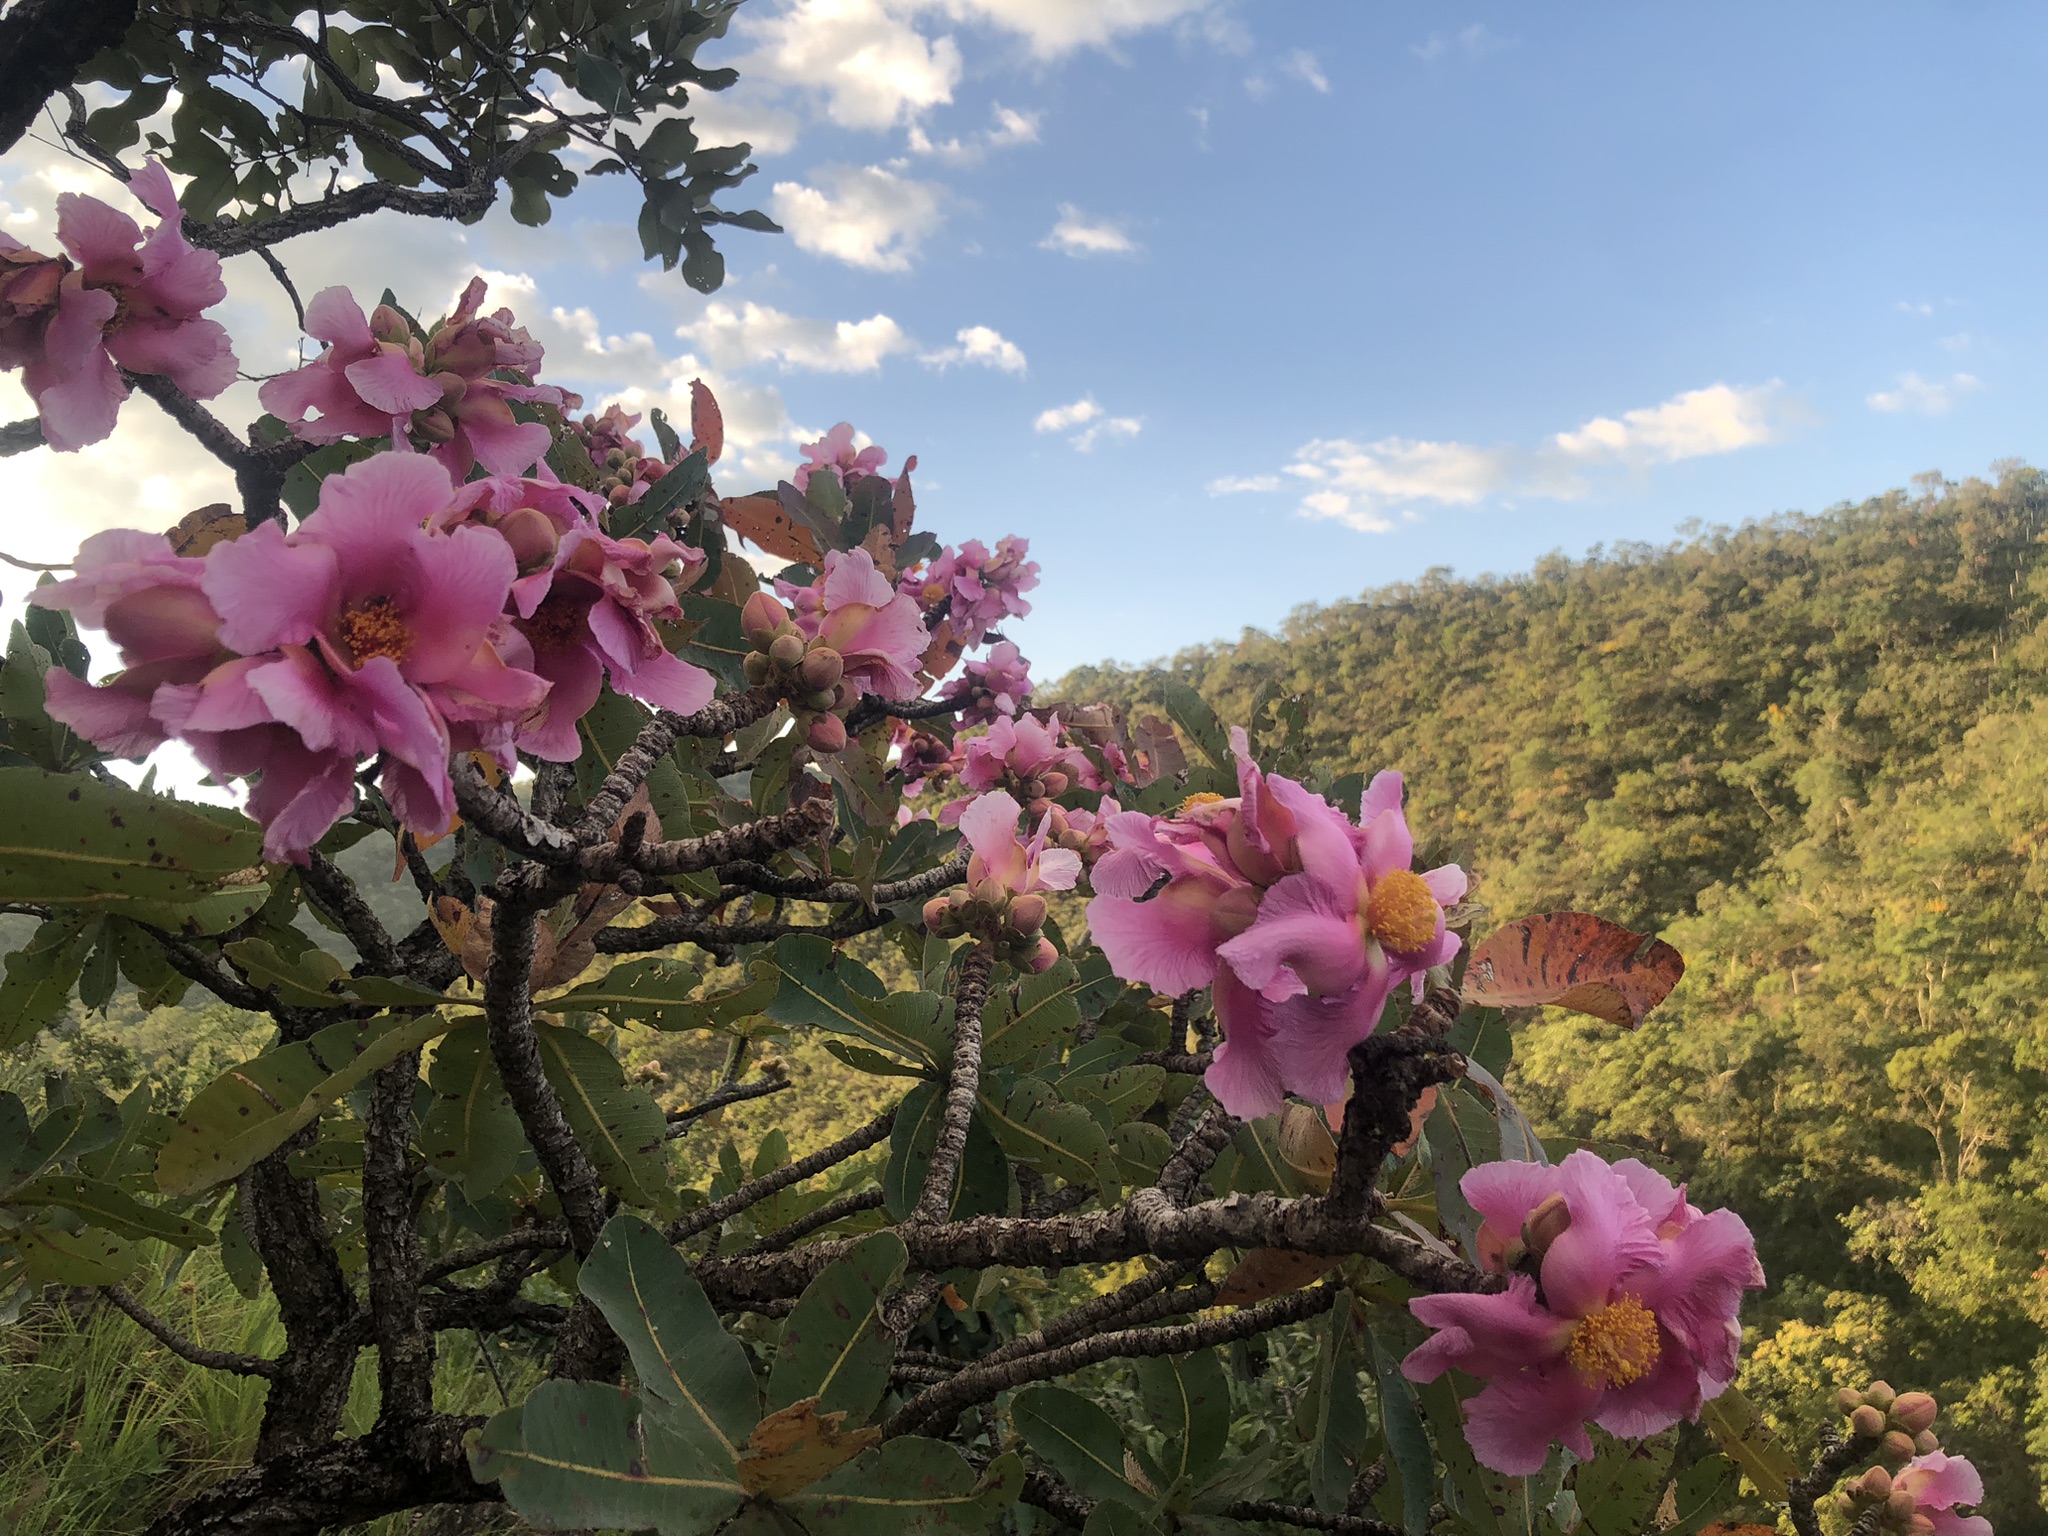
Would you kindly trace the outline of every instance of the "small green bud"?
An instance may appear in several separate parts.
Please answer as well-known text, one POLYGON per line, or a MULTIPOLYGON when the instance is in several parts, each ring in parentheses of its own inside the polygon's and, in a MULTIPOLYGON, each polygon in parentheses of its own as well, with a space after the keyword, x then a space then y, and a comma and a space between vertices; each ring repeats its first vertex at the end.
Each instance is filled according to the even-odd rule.
POLYGON ((768 654, 778 664, 784 667, 796 667, 804 657, 804 645, 800 636, 786 633, 778 636, 769 647, 768 654))
POLYGON ((772 671, 772 662, 767 655, 759 651, 747 653, 742 663, 743 674, 750 684, 759 685, 767 683, 772 671))

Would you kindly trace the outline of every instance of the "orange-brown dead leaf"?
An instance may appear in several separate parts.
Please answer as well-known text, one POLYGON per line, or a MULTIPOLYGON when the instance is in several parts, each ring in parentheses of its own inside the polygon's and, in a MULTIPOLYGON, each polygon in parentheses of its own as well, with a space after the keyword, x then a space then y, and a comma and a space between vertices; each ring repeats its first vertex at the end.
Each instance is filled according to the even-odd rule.
POLYGON ((185 557, 202 557, 215 545, 241 538, 248 530, 247 520, 227 503, 213 503, 190 512, 164 534, 175 554, 185 557))
POLYGON ((821 1478, 881 1439, 881 1429, 875 1425, 845 1432, 843 1411, 818 1415, 818 1398, 811 1396, 765 1417, 756 1425, 736 1466, 739 1481, 750 1494, 774 1499, 791 1495, 821 1478))
POLYGON ((1637 1028, 1647 1013, 1665 999, 1684 973, 1684 959, 1674 947, 1590 914, 1568 911, 1526 917, 1503 927, 1476 947, 1465 975, 1463 998, 1466 1004, 1495 1007, 1558 1006, 1629 1029, 1637 1028))
POLYGON ((1410 1113, 1410 1126, 1408 1134, 1390 1150, 1394 1156, 1404 1156, 1413 1150, 1420 1140, 1426 1120, 1437 1104, 1439 1091, 1434 1084, 1425 1087, 1410 1113))
POLYGON ((813 534, 793 520, 783 508, 778 497, 772 494, 758 493, 726 500, 721 503, 720 518, 725 525, 766 552, 788 560, 817 566, 822 565, 822 553, 813 534))
POLYGON ((1230 1271, 1219 1287, 1216 1297, 1217 1305, 1245 1305, 1304 1288, 1337 1265, 1339 1259, 1286 1249, 1258 1248, 1247 1252, 1230 1271))
POLYGON ((1283 1105, 1278 1130, 1278 1145, 1282 1158, 1292 1167, 1313 1182, 1325 1187, 1335 1171, 1337 1163, 1337 1144, 1319 1109, 1306 1104, 1290 1101, 1283 1105))

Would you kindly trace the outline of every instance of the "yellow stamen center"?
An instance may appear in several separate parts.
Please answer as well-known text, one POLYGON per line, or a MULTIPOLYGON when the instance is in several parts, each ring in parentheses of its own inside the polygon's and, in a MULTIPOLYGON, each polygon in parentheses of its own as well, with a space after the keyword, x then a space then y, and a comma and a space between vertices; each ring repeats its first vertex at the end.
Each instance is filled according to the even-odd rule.
POLYGON ((1410 870, 1393 870, 1372 885, 1365 909, 1366 929, 1387 949, 1405 955, 1421 949, 1435 937, 1441 910, 1425 881, 1410 870))
POLYGON ((1630 1386, 1647 1375, 1660 1359, 1661 1343, 1656 1316, 1634 1297, 1624 1296, 1610 1304, 1594 1309, 1575 1324, 1566 1352, 1571 1365, 1590 1383, 1605 1389, 1630 1386))
POLYGON ((405 660, 413 645, 413 638, 394 602, 387 597, 377 595, 342 613, 339 625, 341 636, 359 667, 372 657, 385 655, 396 663, 405 660))
POLYGON ((1186 797, 1177 808, 1175 815, 1182 815, 1199 806, 1221 802, 1225 797, 1213 792, 1196 792, 1186 797))

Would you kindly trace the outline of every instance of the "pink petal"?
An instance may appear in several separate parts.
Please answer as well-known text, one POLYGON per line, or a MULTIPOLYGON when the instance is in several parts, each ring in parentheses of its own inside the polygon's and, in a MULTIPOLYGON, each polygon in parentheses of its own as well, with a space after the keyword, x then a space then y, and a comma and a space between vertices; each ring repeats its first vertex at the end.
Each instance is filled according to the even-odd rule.
POLYGON ((306 332, 316 339, 334 346, 351 356, 366 356, 376 345, 366 315, 347 287, 334 286, 319 291, 306 306, 306 332))
POLYGON ((1276 1002, 1305 988, 1320 997, 1344 994, 1366 974, 1367 958, 1363 938, 1353 917, 1356 881, 1346 890, 1332 888, 1310 875, 1291 875, 1280 880, 1264 894, 1253 926, 1220 946, 1218 952, 1244 982, 1276 1002))
POLYGON ((53 667, 44 675, 45 709, 49 716, 110 754, 128 758, 142 758, 167 739, 166 733, 150 712, 151 692, 123 688, 119 676, 100 688, 86 683, 61 667, 53 667))
POLYGON ((1358 857, 1351 840, 1351 830, 1344 817, 1321 796, 1313 793, 1291 780, 1275 774, 1265 778, 1265 787, 1273 799, 1291 813, 1301 869, 1335 888, 1356 887, 1361 872, 1358 857))
POLYGON ((1542 1285, 1548 1304, 1561 1315, 1577 1318, 1608 1302, 1623 1278, 1657 1261, 1662 1251, 1654 1229, 1623 1179, 1595 1154, 1580 1149, 1567 1156, 1558 1168, 1559 1186, 1571 1215, 1571 1226, 1551 1244, 1542 1261, 1542 1285))
POLYGON ((1469 887, 1469 877, 1460 866, 1453 864, 1439 867, 1423 873, 1421 877, 1440 907, 1449 908, 1463 899, 1469 887))
MULTIPOLYGON (((391 594, 401 605, 413 643, 401 670, 415 683, 430 684, 450 679, 468 667, 502 610, 517 571, 516 558, 504 538, 492 529, 471 524, 446 535, 431 535, 414 528, 402 537, 411 561, 404 594, 391 594)), ((400 462, 433 466, 431 460, 414 458, 400 462)), ((391 553, 387 550, 384 563, 392 566, 391 553)))
POLYGON ((1210 984, 1218 973, 1209 913, 1216 894, 1214 887, 1198 888, 1198 882, 1174 883, 1152 899, 1141 902, 1119 897, 1099 896, 1090 901, 1086 912, 1089 931, 1119 977, 1147 985, 1162 994, 1176 996, 1210 984))
POLYGON ((66 192, 57 198, 59 241, 79 263, 85 283, 96 286, 135 280, 141 269, 134 253, 142 238, 140 227, 132 218, 94 197, 66 192))
POLYGON ((821 594, 828 614, 840 607, 857 604, 873 608, 885 608, 897 594, 877 569, 871 556, 865 549, 851 551, 830 551, 826 556, 821 594))
POLYGON ((1393 870, 1409 870, 1413 861, 1413 839, 1403 816, 1398 810, 1382 813, 1364 825, 1364 849, 1360 862, 1369 878, 1375 882, 1393 870))
POLYGON ((313 753, 335 752, 358 760, 372 757, 382 745, 354 690, 345 686, 302 646, 285 647, 281 658, 249 671, 247 685, 261 698, 275 720, 290 727, 313 753))
POLYGON ((406 353, 397 349, 380 347, 374 356, 347 364, 343 371, 361 399, 382 414, 396 416, 430 408, 441 403, 442 388, 419 374, 406 353))
POLYGON ((1696 1419, 1703 1400, 1699 1374, 1685 1348, 1668 1333, 1662 1334, 1662 1351, 1648 1375, 1627 1387, 1602 1392, 1593 1420, 1608 1433, 1627 1438, 1642 1438, 1657 1434, 1683 1420, 1696 1419))
POLYGON ((346 595, 353 597, 366 574, 380 575, 389 568, 393 546, 403 544, 454 497, 454 485, 445 469, 428 456, 391 452, 377 454, 323 480, 318 508, 301 525, 298 538, 332 548, 344 575, 346 595))
POLYGON ((1745 1289, 1760 1288, 1764 1280, 1750 1232, 1737 1212, 1724 1209, 1702 1214, 1663 1244, 1662 1264, 1654 1274, 1640 1278, 1630 1286, 1689 1351, 1698 1367, 1721 1382, 1734 1378, 1740 1332, 1731 1332, 1745 1289))
POLYGON ((1450 1293, 1415 1297, 1409 1309, 1421 1323, 1440 1331, 1403 1359, 1402 1372, 1412 1381, 1429 1382, 1451 1367, 1476 1376, 1498 1376, 1558 1360, 1570 1339, 1572 1324, 1547 1310, 1538 1300, 1536 1286, 1527 1276, 1515 1275, 1505 1292, 1490 1294, 1450 1293))
POLYGON ((77 286, 75 276, 67 281, 43 340, 43 356, 23 369, 23 385, 37 404, 43 436, 50 447, 72 452, 108 437, 129 391, 103 346, 103 330, 116 311, 117 301, 111 292, 77 286))
POLYGON ((264 851, 267 860, 305 863, 308 850, 355 804, 354 760, 346 755, 312 753, 282 729, 275 731, 257 783, 250 789, 248 811, 265 828, 264 851))
POLYGON ((997 791, 979 796, 970 803, 957 820, 960 831, 991 877, 1015 890, 1027 867, 1025 852, 1017 837, 1018 804, 1007 792, 997 791))
POLYGON ((539 423, 519 423, 503 400, 481 383, 473 385, 456 409, 458 437, 491 474, 520 474, 530 469, 547 451, 553 440, 547 427, 539 423))
POLYGON ((1505 1160, 1483 1163, 1465 1172, 1458 1185, 1466 1200, 1490 1227, 1507 1237, 1517 1237, 1530 1212, 1560 1186, 1557 1169, 1533 1162, 1505 1160))
POLYGON ((601 691, 604 668, 598 657, 585 646, 569 646, 535 654, 534 670, 552 684, 540 714, 526 724, 517 739, 519 748, 548 761, 573 762, 581 755, 583 745, 576 724, 596 702, 601 691))
POLYGON ((1981 1475, 1967 1458, 1936 1451, 1916 1457, 1894 1477, 1894 1486, 1904 1486, 1924 1509, 1945 1509, 1959 1504, 1973 1506, 1983 1501, 1985 1491, 1981 1475))
POLYGON ((1403 776, 1397 771, 1383 770, 1373 777, 1362 796, 1359 820, 1360 826, 1368 826, 1386 811, 1400 811, 1403 805, 1404 789, 1403 776))
POLYGON ((710 702, 715 692, 715 681, 709 673, 663 650, 658 649, 641 658, 630 670, 613 665, 611 673, 617 691, 659 708, 685 715, 694 714, 710 702))
POLYGON ((1552 1441, 1560 1441, 1582 1460, 1592 1460, 1593 1450, 1584 1423, 1598 1394, 1566 1366, 1546 1371, 1530 1371, 1493 1378, 1482 1391, 1466 1401, 1466 1439, 1476 1459, 1487 1467, 1510 1476, 1531 1476, 1543 1470, 1552 1441))
POLYGON ((1277 1113, 1283 1104, 1283 1087, 1278 1064, 1272 1053, 1273 1026, 1269 1006, 1255 993, 1244 987, 1227 969, 1217 971, 1212 1001, 1224 1036, 1204 1077, 1204 1084, 1229 1114, 1246 1121, 1277 1113))
POLYGON ((1059 890, 1071 890, 1078 881, 1082 871, 1082 862, 1079 853, 1069 849, 1053 848, 1041 853, 1036 862, 1036 884, 1044 889, 1059 890))
POLYGON ((1274 1007, 1275 1030, 1272 1049, 1286 1090, 1311 1102, 1326 1103, 1341 1100, 1350 1077, 1348 1054, 1351 1048, 1372 1034, 1384 1010, 1391 986, 1384 971, 1334 998, 1295 997, 1274 1007))
POLYGON ((265 521, 242 537, 215 545, 207 554, 200 587, 221 617, 220 639, 223 646, 246 655, 270 651, 282 645, 307 644, 333 614, 338 604, 339 573, 334 552, 319 543, 291 542, 275 522, 265 521))

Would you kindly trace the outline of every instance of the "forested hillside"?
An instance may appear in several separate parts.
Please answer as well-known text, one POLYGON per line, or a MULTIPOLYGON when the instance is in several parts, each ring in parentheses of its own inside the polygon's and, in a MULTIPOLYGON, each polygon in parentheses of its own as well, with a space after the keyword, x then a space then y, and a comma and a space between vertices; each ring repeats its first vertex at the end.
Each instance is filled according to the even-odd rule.
POLYGON ((1986 1509, 2006 1532, 2048 1530, 2048 1134, 2039 1125, 2048 1074, 2048 922, 2042 914, 2048 832, 2048 477, 2004 466, 1995 485, 1973 480, 1649 546, 1546 559, 1527 575, 1466 581, 1440 574, 1292 616, 1281 632, 1187 650, 1155 668, 1087 667, 1061 681, 1058 697, 1113 697, 1144 711, 1166 674, 1195 685, 1227 721, 1292 707, 1309 753, 1339 769, 1403 768, 1417 829, 1478 872, 1478 896, 1502 916, 1569 905, 1660 932, 1689 957, 1687 980, 1637 1036, 1567 1021, 1538 1023, 1518 1042, 1516 1085, 1548 1130, 1634 1144, 1698 1168, 1695 1191, 1742 1210, 1757 1232, 1773 1286, 1755 1318, 1747 1386, 1782 1412, 1808 1413, 1837 1385, 1878 1373, 1929 1385, 1948 1404, 1994 1489, 1986 1509))

